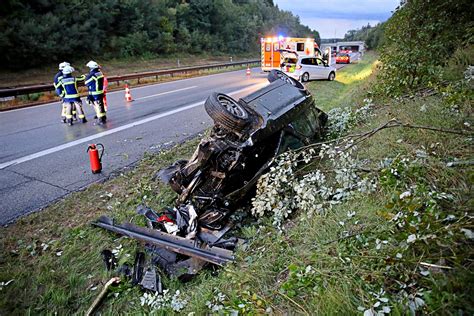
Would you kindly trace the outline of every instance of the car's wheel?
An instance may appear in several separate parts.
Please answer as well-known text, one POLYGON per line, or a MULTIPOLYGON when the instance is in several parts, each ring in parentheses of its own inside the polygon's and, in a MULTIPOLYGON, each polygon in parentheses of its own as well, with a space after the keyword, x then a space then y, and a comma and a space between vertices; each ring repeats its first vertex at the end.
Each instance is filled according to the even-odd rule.
POLYGON ((302 82, 306 82, 309 81, 309 75, 306 71, 302 76, 301 78, 302 82))
POLYGON ((328 75, 328 80, 331 81, 333 81, 334 80, 336 76, 334 72, 330 72, 329 77, 328 75))
POLYGON ((205 107, 206 111, 215 123, 229 130, 239 132, 243 130, 251 121, 249 113, 245 108, 231 97, 221 93, 212 93, 205 102, 205 107))
POLYGON ((270 71, 267 78, 269 82, 274 82, 274 81, 279 79, 284 81, 294 86, 299 89, 305 89, 304 85, 302 83, 295 79, 290 77, 281 71, 275 69, 270 71))

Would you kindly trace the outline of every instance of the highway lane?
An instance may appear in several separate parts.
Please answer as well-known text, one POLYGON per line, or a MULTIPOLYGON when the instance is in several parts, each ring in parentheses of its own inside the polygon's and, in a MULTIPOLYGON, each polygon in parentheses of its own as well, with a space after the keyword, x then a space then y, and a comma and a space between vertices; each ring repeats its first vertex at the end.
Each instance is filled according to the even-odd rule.
POLYGON ((123 91, 109 93, 107 97, 109 105, 108 122, 103 126, 93 124, 93 110, 84 101, 84 109, 89 122, 85 124, 77 123, 72 126, 60 123, 60 103, 56 102, 35 107, 0 113, 0 224, 4 225, 20 216, 42 208, 62 197, 107 177, 115 171, 130 165, 143 157, 144 152, 159 150, 164 145, 179 142, 190 135, 200 132, 212 124, 203 107, 203 101, 214 91, 230 94, 236 98, 249 94, 267 84, 266 76, 256 67, 250 76, 246 76, 244 70, 182 80, 166 83, 140 87, 130 89, 134 102, 125 102, 123 91), (103 160, 104 169, 102 174, 94 175, 90 172, 88 157, 86 151, 88 143, 103 143, 106 148, 103 160))

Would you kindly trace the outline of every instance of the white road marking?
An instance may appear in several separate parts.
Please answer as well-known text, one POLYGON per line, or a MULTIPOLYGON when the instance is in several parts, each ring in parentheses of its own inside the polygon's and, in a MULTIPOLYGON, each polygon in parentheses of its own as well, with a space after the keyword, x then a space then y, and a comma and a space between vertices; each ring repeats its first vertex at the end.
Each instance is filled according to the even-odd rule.
POLYGON ((159 96, 168 94, 173 93, 190 89, 196 88, 198 86, 193 86, 189 87, 173 90, 156 94, 147 96, 134 99, 135 101, 149 98, 159 96))
MULTIPOLYGON (((135 87, 130 87, 131 93, 135 90, 157 86, 183 82, 185 81, 194 80, 200 79, 208 77, 220 76, 228 74, 234 72, 243 72, 246 70, 236 70, 220 73, 203 76, 200 76, 189 78, 182 79, 155 84, 151 84, 135 87)), ((54 104, 58 105, 61 103, 58 101, 54 102, 34 106, 16 109, 5 111, 0 111, 0 115, 18 111, 29 110, 46 106, 52 105, 54 104)), ((124 90, 114 90, 106 94, 108 95, 119 93, 124 93, 124 90)), ((83 99, 86 97, 82 97, 83 99)), ((254 67, 257 68, 259 67, 254 67)), ((253 69, 255 68, 250 68, 253 69)))
MULTIPOLYGON (((80 139, 61 145, 51 148, 32 154, 10 161, 0 164, 0 170, 12 165, 14 165, 29 161, 40 157, 66 149, 80 144, 88 142, 95 139, 109 135, 140 125, 165 117, 184 111, 185 111, 204 104, 205 100, 197 102, 188 105, 147 118, 121 126, 102 132, 80 139)), ((238 94, 247 90, 259 88, 262 86, 267 85, 267 83, 262 84, 254 85, 244 88, 228 93, 230 95, 238 94)))

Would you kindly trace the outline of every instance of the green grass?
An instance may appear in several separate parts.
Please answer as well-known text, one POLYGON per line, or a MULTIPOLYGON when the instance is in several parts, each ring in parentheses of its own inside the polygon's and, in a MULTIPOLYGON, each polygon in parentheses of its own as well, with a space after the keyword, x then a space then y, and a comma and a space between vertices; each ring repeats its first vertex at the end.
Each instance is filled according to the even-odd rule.
POLYGON ((312 92, 317 104, 322 110, 327 111, 335 107, 353 105, 351 104, 357 96, 361 94, 369 88, 366 82, 368 78, 374 71, 376 64, 376 54, 372 52, 367 52, 361 60, 356 63, 348 65, 337 72, 336 78, 334 82, 324 81, 313 81, 308 84, 308 87, 312 92))
MULTIPOLYGON (((218 291, 226 295, 222 305, 245 314, 263 314, 270 309, 277 314, 343 315, 359 313, 357 307, 375 303, 369 290, 394 287, 391 281, 394 277, 385 270, 394 251, 398 251, 395 244, 390 244, 379 253, 373 246, 376 238, 400 237, 389 220, 392 216, 386 207, 393 195, 399 194, 399 188, 387 185, 370 194, 358 194, 352 199, 336 206, 326 214, 306 218, 302 209, 284 224, 285 230, 281 233, 271 226, 271 219, 267 218, 243 227, 240 234, 250 242, 245 249, 238 250, 236 262, 220 269, 218 275, 207 269, 185 285, 165 277, 163 285, 173 291, 179 288, 189 301, 183 313, 194 311, 197 316, 209 313, 206 302, 212 301, 218 291), (354 238, 340 238, 344 229, 361 234, 371 246, 366 247, 354 238), (310 264, 316 273, 306 275, 304 271, 310 264), (348 210, 357 212, 353 219, 347 220, 348 210), (347 222, 343 228, 339 221, 347 222)), ((0 291, 0 314, 84 313, 110 275, 105 272, 100 256, 102 248, 112 249, 121 244, 132 260, 138 246, 135 242, 90 226, 90 222, 103 214, 144 224, 134 216, 134 207, 143 202, 156 209, 170 205, 175 197, 171 190, 151 180, 157 170, 180 158, 191 156, 198 138, 160 154, 147 155, 136 168, 102 184, 94 184, 84 191, 76 193, 38 213, 25 217, 15 224, 3 229, 1 238, 0 281, 15 280, 0 291), (41 251, 41 243, 49 244, 48 250, 41 251)), ((413 155, 422 147, 430 153, 426 165, 416 173, 408 173, 406 178, 414 184, 433 183, 440 190, 455 195, 454 201, 442 206, 442 215, 452 214, 459 218, 466 212, 472 212, 472 167, 447 168, 446 161, 472 159, 472 143, 464 136, 399 128, 381 131, 360 146, 357 153, 360 159, 367 159, 367 165, 376 169, 381 158, 413 155)), ((442 240, 442 231, 436 233, 441 237, 438 241, 419 243, 404 255, 403 275, 416 281, 431 292, 425 298, 425 313, 454 314, 461 310, 473 314, 472 292, 473 274, 469 267, 473 252, 472 243, 459 237, 459 227, 473 228, 472 221, 464 220, 449 225, 457 238, 442 240), (422 260, 454 267, 447 272, 433 273, 427 278, 421 278, 414 267, 422 260)), ((442 98, 435 96, 398 101, 375 98, 374 115, 355 126, 351 132, 371 129, 394 117, 408 123, 463 130, 464 122, 474 123, 465 114, 471 110, 468 105, 460 114, 449 113, 442 98), (423 103, 429 109, 425 112, 419 111, 423 103)), ((342 105, 358 108, 375 79, 367 73, 374 69, 375 55, 366 55, 367 59, 338 71, 338 82, 310 82, 309 88, 315 96, 318 105, 326 110, 342 105)), ((127 313, 140 314, 150 312, 139 304, 140 290, 124 282, 117 290, 118 296, 108 295, 100 311, 111 315, 127 313)), ((393 314, 406 314, 399 303, 390 301, 393 314)), ((433 228, 441 223, 433 220, 433 228)))

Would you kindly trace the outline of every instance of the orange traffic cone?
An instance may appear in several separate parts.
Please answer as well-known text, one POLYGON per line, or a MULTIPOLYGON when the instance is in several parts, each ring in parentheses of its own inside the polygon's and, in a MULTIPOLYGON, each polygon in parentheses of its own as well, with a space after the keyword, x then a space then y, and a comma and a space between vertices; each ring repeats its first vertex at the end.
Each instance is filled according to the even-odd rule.
POLYGON ((128 84, 126 84, 125 87, 125 98, 127 102, 133 101, 128 84))
POLYGON ((246 75, 249 76, 250 76, 251 72, 249 65, 246 71, 246 75))

